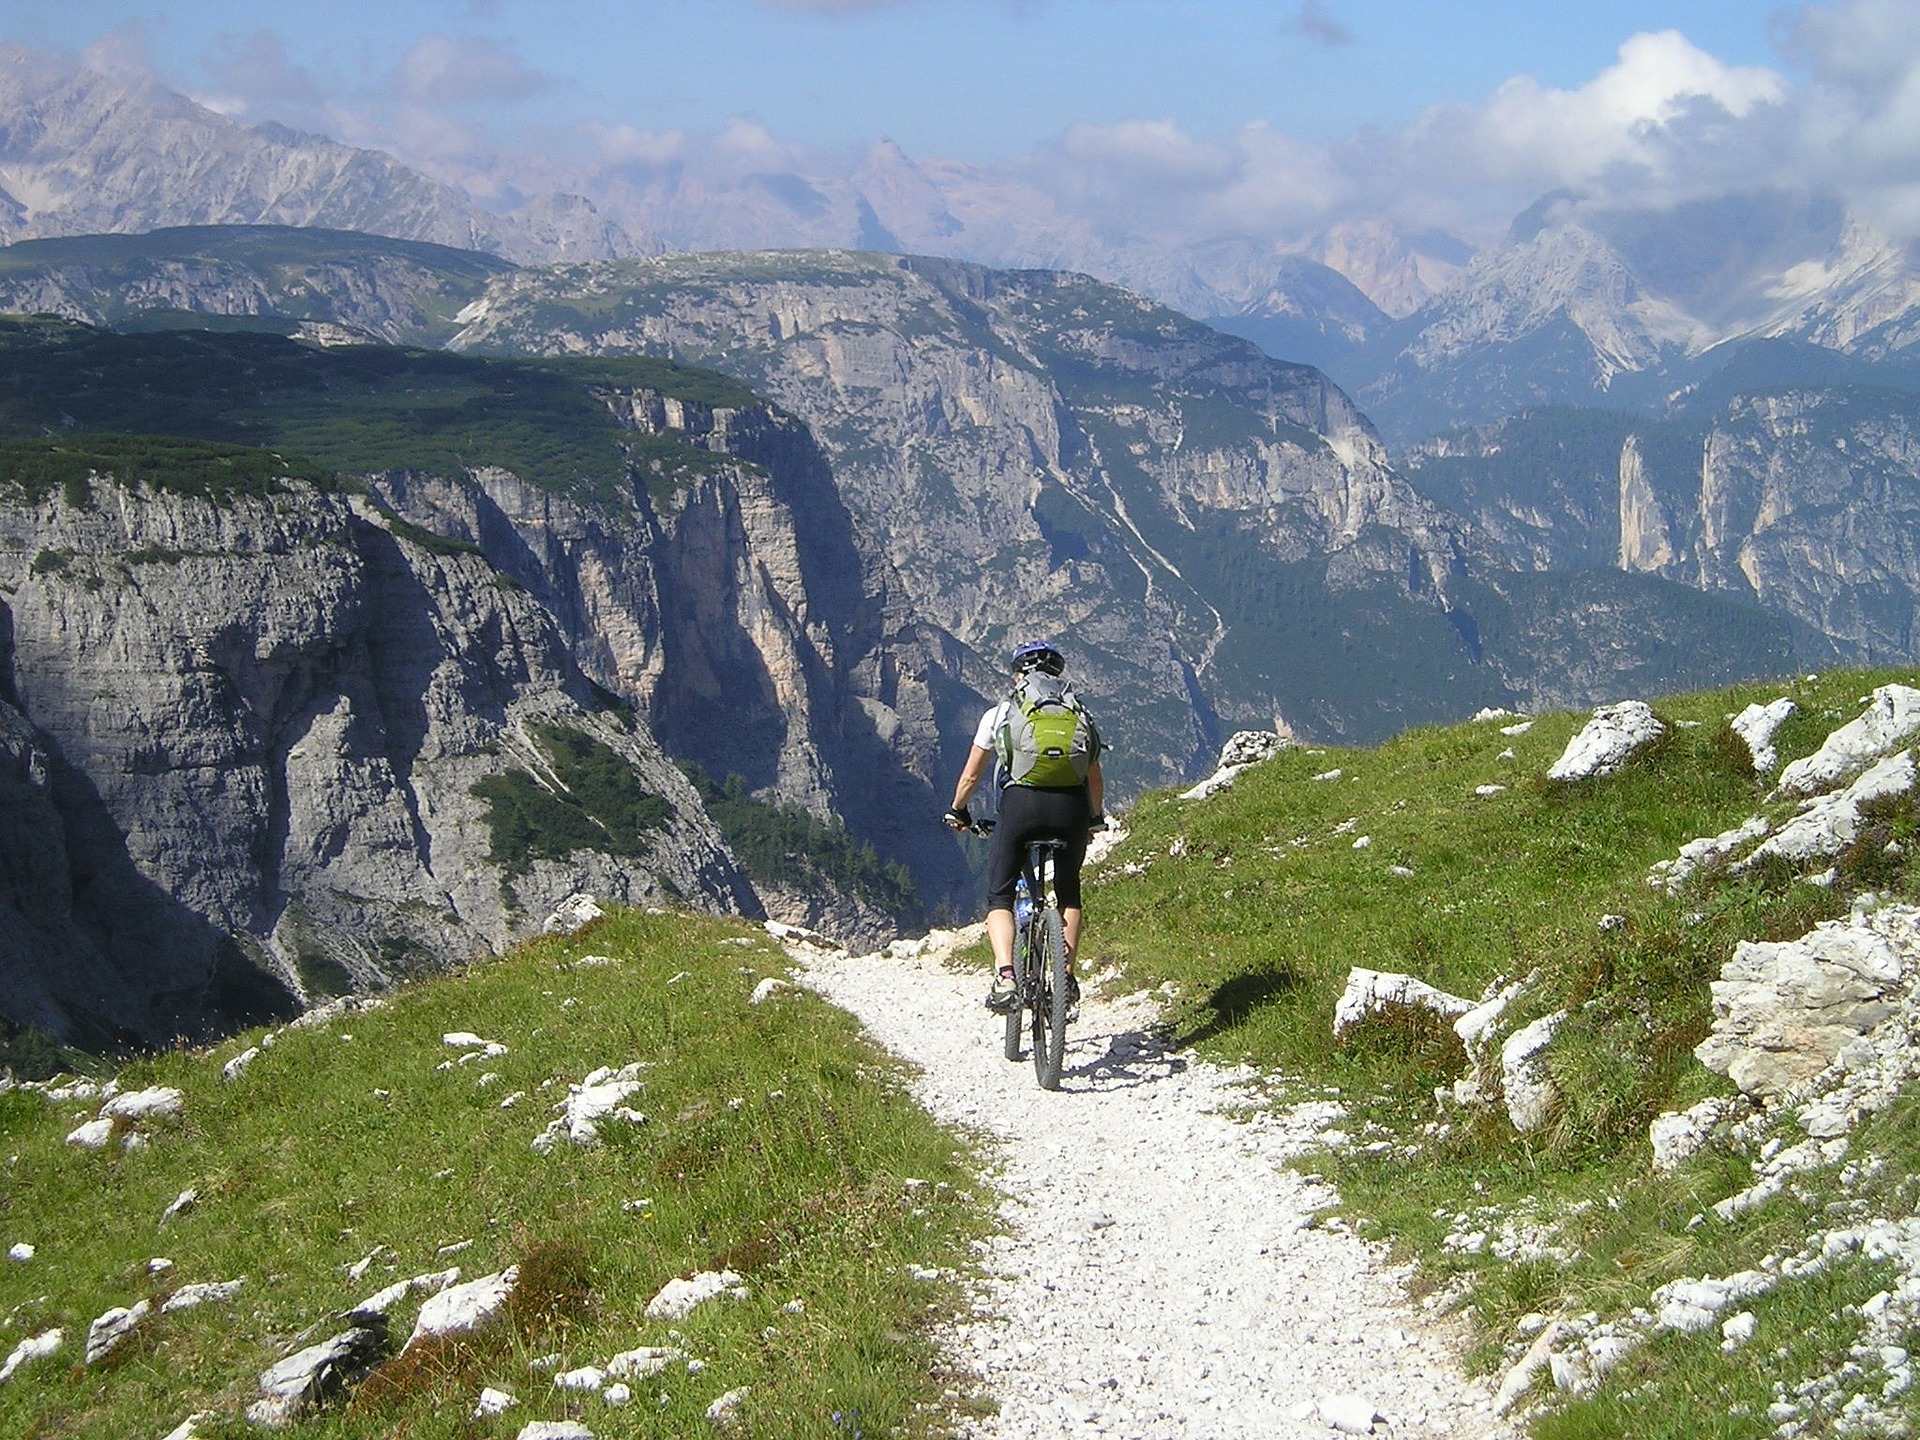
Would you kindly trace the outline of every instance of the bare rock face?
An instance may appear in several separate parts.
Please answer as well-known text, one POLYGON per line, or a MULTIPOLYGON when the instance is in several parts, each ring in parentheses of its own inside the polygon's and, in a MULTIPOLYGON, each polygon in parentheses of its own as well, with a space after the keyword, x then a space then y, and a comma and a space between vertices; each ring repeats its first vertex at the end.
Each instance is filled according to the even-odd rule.
MULTIPOLYGON (((664 746, 719 781, 736 773, 767 803, 793 805, 878 847, 882 858, 911 868, 928 905, 972 892, 958 849, 942 826, 901 824, 903 817, 937 815, 958 765, 942 752, 942 731, 970 728, 980 697, 968 686, 958 643, 916 615, 896 572, 856 531, 825 456, 805 425, 768 407, 715 408, 642 390, 601 395, 622 422, 643 435, 670 434, 707 450, 714 460, 636 488, 630 505, 554 494, 497 469, 452 478, 402 473, 371 478, 381 499, 414 522, 475 546, 554 615, 577 663, 595 682, 635 706, 664 746)), ((762 878, 770 913, 853 940, 881 943, 918 919, 828 883, 784 884, 762 878)))
POLYGON ((0 925, 20 941, 3 947, 8 1014, 67 1038, 161 1040, 205 1033, 469 958, 530 933, 570 893, 636 903, 676 899, 726 913, 759 908, 684 776, 580 674, 550 616, 479 556, 398 535, 368 503, 290 483, 268 497, 193 498, 97 479, 79 492, 0 495, 0 605, 13 641, 0 670, 0 784, 13 800, 0 827, 0 925), (630 771, 630 788, 658 797, 656 825, 592 849, 516 844, 497 823, 519 787, 566 795, 559 746, 609 751, 630 771))
POLYGON ((1283 363, 1129 293, 1071 274, 993 271, 954 262, 867 254, 690 256, 524 271, 497 279, 465 312, 453 348, 528 353, 663 354, 739 376, 806 421, 826 451, 857 533, 896 576, 909 613, 972 649, 966 682, 984 694, 998 688, 1004 651, 1037 633, 1070 637, 1078 689, 1134 727, 1112 758, 1122 788, 1183 778, 1212 760, 1224 731, 1284 728, 1283 711, 1311 709, 1314 730, 1358 724, 1358 714, 1303 690, 1299 668, 1274 662, 1266 627, 1286 625, 1270 605, 1240 599, 1245 615, 1225 612, 1214 573, 1260 576, 1298 563, 1326 590, 1374 587, 1435 618, 1443 644, 1457 643, 1432 601, 1452 581, 1457 557, 1451 524, 1391 471, 1376 436, 1348 400, 1317 371, 1283 363))
POLYGON ((1849 1046, 1895 1015, 1911 986, 1912 921, 1910 912, 1892 910, 1862 919, 1824 923, 1795 941, 1741 943, 1713 985, 1714 1033, 1696 1048, 1696 1056, 1710 1069, 1727 1076, 1746 1094, 1764 1100, 1777 1099, 1823 1072, 1849 1046))

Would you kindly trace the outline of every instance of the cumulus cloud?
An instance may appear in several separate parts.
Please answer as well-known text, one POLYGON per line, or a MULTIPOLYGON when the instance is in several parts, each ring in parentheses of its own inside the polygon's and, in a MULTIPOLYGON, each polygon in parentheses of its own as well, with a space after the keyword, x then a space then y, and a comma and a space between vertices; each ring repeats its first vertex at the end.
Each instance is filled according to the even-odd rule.
POLYGON ((392 77, 395 91, 410 102, 438 105, 460 104, 485 105, 525 98, 550 87, 550 78, 530 68, 503 46, 489 39, 432 33, 419 38, 395 66, 392 77))

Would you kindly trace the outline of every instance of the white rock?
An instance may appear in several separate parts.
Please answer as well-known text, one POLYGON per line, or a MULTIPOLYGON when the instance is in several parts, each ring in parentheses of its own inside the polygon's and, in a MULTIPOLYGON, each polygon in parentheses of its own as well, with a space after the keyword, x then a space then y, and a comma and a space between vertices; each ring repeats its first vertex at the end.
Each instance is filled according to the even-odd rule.
POLYGON ((1474 792, 1477 797, 1491 797, 1505 792, 1508 787, 1501 784, 1491 783, 1476 786, 1474 792))
POLYGON ((589 893, 577 892, 564 899, 547 918, 543 925, 543 932, 549 934, 571 934, 595 920, 603 918, 606 913, 589 893))
POLYGON ((1343 1393, 1319 1397, 1316 1403, 1317 1412, 1323 1421, 1337 1431, 1347 1434, 1372 1434, 1377 1421, 1384 1419, 1377 1412, 1372 1402, 1358 1395, 1343 1393))
POLYGON ((782 992, 792 988, 787 982, 776 977, 767 977, 759 982, 751 993, 750 1004, 760 1005, 782 992))
MULTIPOLYGON (((385 1314, 402 1299, 416 1293, 438 1294, 457 1281, 460 1273, 458 1266, 444 1271, 414 1276, 394 1283, 368 1297, 353 1308, 360 1312, 385 1314)), ((357 1274, 350 1277, 357 1280, 357 1274)))
POLYGON ((115 1096, 104 1105, 99 1114, 106 1119, 122 1119, 130 1121, 175 1117, 183 1113, 185 1104, 184 1093, 174 1087, 151 1087, 115 1096))
POLYGON ((1522 721, 1515 724, 1501 727, 1500 733, 1507 736, 1518 736, 1528 733, 1533 727, 1533 721, 1522 721))
POLYGON ((160 1310, 163 1314, 191 1308, 210 1303, 223 1303, 230 1300, 243 1288, 244 1278, 235 1281, 192 1284, 180 1288, 162 1302, 160 1310))
POLYGON ((1554 1386, 1559 1392, 1578 1396, 1588 1394, 1598 1385, 1584 1353, 1578 1349, 1552 1355, 1549 1362, 1554 1386))
POLYGON ((1861 716, 1831 733, 1816 752, 1785 767, 1777 791, 1782 795, 1805 794, 1831 787, 1875 758, 1885 755, 1920 732, 1920 689, 1894 684, 1873 691, 1861 716))
POLYGON ((626 1107, 623 1102, 643 1086, 640 1075, 645 1066, 637 1062, 615 1070, 603 1067, 591 1073, 578 1085, 570 1085, 568 1098, 555 1108, 560 1114, 534 1142, 535 1150, 545 1153, 563 1136, 574 1144, 590 1148, 600 1143, 599 1125, 609 1119, 620 1119, 632 1123, 644 1123, 645 1116, 626 1107))
POLYGON ((596 1440, 593 1432, 580 1422, 568 1420, 564 1421, 531 1421, 519 1431, 516 1440, 596 1440))
POLYGON ((36 1253, 35 1245, 25 1242, 18 1242, 9 1247, 8 1258, 13 1261, 23 1263, 32 1260, 36 1253))
POLYGON ((117 1307, 106 1311, 90 1324, 86 1346, 85 1362, 90 1365, 103 1358, 127 1338, 145 1319, 152 1309, 151 1303, 143 1299, 131 1307, 117 1307))
POLYGON ((1778 757, 1771 741, 1779 726, 1798 712, 1798 707, 1791 699, 1783 697, 1766 704, 1750 704, 1731 720, 1731 727, 1748 747, 1756 773, 1763 775, 1771 773, 1778 764, 1778 757))
POLYGON ((202 1421, 210 1422, 216 1418, 216 1412, 200 1411, 192 1414, 164 1437, 164 1440, 203 1440, 198 1427, 202 1421))
POLYGON ((736 1421, 739 1411, 749 1392, 747 1387, 740 1387, 722 1394, 707 1407, 704 1417, 718 1428, 728 1428, 736 1421))
POLYGON ((1222 767, 1206 779, 1179 794, 1178 798, 1183 801, 1197 801, 1204 800, 1221 791, 1231 787, 1240 774, 1249 767, 1241 764, 1222 767))
POLYGON ((685 1358, 683 1352, 669 1347, 644 1346, 617 1354, 610 1359, 605 1367, 608 1377, 617 1380, 632 1380, 649 1378, 663 1371, 673 1362, 685 1358))
POLYGON ((1733 868, 1737 871, 1748 869, 1768 856, 1779 856, 1795 863, 1837 855, 1858 837, 1860 808, 1870 801, 1911 791, 1917 774, 1912 754, 1903 752, 1874 762, 1846 788, 1807 801, 1799 814, 1780 825, 1779 831, 1733 868))
POLYGON ((1699 838, 1683 844, 1675 859, 1656 862, 1648 874, 1647 883, 1650 887, 1676 892, 1703 866, 1731 855, 1748 843, 1760 839, 1769 833, 1771 826, 1764 817, 1754 816, 1740 826, 1711 837, 1699 838))
POLYGON ((1649 1139, 1653 1154, 1653 1168, 1656 1173, 1671 1173, 1702 1148, 1716 1127, 1726 1121, 1738 1107, 1733 1100, 1715 1096, 1697 1103, 1684 1112, 1668 1112, 1652 1121, 1649 1128, 1649 1139))
POLYGON ((1267 731, 1239 731, 1229 738, 1222 749, 1219 761, 1219 767, 1257 764, 1273 757, 1289 745, 1288 740, 1277 732, 1267 731))
POLYGON ((1462 1016, 1474 1009, 1474 1002, 1446 993, 1410 975, 1354 967, 1350 969, 1345 990, 1335 1009, 1332 1032, 1336 1038, 1373 1014, 1392 1007, 1401 1007, 1425 1010, 1450 1018, 1462 1016))
POLYGON ((1566 1017, 1564 1012, 1556 1012, 1534 1021, 1508 1038, 1502 1048, 1502 1074, 1508 1115, 1516 1130, 1526 1134, 1538 1129, 1549 1119, 1557 1092, 1536 1061, 1566 1017))
POLYGON ((163 1228, 171 1222, 194 1208, 197 1204, 199 1198, 197 1188, 189 1187, 179 1194, 163 1211, 159 1224, 163 1228))
POLYGON ((0 1363, 0 1384, 4 1384, 24 1365, 32 1361, 50 1356, 58 1351, 64 1343, 64 1330, 55 1328, 21 1340, 15 1346, 4 1363, 0 1363))
POLYGON ((607 1387, 602 1393, 603 1402, 611 1406, 620 1407, 631 1403, 633 1396, 631 1388, 623 1383, 615 1382, 607 1387))
POLYGON ((1784 1093, 1824 1070, 1847 1046, 1895 1013, 1903 967, 1901 953, 1888 936, 1901 926, 1911 928, 1914 914, 1903 907, 1889 907, 1858 920, 1825 922, 1795 941, 1740 943, 1711 986, 1714 1013, 1713 1032, 1694 1052, 1708 1068, 1727 1076, 1747 1094, 1763 1098, 1784 1093))
POLYGON ((1549 780, 1570 781, 1613 774, 1636 751, 1665 734, 1665 727, 1644 702, 1629 701, 1596 709, 1586 726, 1574 737, 1548 772, 1549 780))
POLYGON ((436 1335, 473 1331, 491 1320, 507 1302, 518 1276, 518 1266, 512 1266, 503 1271, 444 1289, 422 1304, 408 1344, 436 1335))
POLYGON ((740 1298, 746 1294, 747 1288, 743 1278, 730 1269, 717 1272, 700 1272, 689 1278, 677 1277, 668 1281, 649 1302, 644 1312, 647 1319, 676 1320, 683 1318, 700 1304, 724 1294, 740 1298))
POLYGON ((261 1053, 260 1046, 251 1047, 230 1059, 222 1067, 222 1077, 224 1082, 231 1082, 239 1077, 261 1053))
POLYGON ((111 1119, 97 1118, 79 1126, 65 1137, 65 1143, 85 1149, 104 1149, 112 1138, 114 1123, 111 1119))
POLYGON ((480 1419, 499 1415, 518 1404, 517 1399, 511 1393, 490 1387, 484 1387, 471 1414, 471 1418, 480 1419))
POLYGON ((1724 1322, 1721 1327, 1723 1338, 1722 1349, 1730 1352, 1737 1349, 1749 1342, 1757 1332, 1757 1317, 1750 1311, 1743 1311, 1724 1322))
POLYGON ((555 1388, 580 1392, 599 1391, 607 1381, 607 1373, 598 1367, 587 1366, 557 1373, 553 1378, 555 1388))

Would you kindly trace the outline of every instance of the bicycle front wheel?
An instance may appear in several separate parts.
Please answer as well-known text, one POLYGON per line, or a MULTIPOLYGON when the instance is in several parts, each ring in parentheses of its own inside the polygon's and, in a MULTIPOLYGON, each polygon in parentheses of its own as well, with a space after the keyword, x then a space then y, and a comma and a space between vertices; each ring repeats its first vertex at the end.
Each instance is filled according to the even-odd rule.
POLYGON ((1013 1002, 1004 1017, 1004 1057, 1011 1062, 1021 1059, 1021 1044, 1023 1024, 1023 1005, 1032 992, 1028 979, 1033 953, 1030 933, 1031 927, 1023 927, 1016 932, 1013 961, 1015 995, 1013 1002))
POLYGON ((1058 1090, 1064 1057, 1068 1004, 1066 954, 1061 916, 1057 909, 1049 908, 1042 912, 1042 945, 1040 954, 1033 957, 1039 969, 1033 1012, 1033 1056, 1038 1082, 1043 1089, 1058 1090))

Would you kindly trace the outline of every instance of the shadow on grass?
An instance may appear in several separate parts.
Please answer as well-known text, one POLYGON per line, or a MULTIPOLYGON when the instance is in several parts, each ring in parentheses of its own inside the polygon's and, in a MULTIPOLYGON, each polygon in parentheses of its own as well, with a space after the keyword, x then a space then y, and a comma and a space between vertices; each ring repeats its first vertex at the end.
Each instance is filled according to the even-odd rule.
POLYGON ((1195 1023, 1170 1042, 1179 1049, 1195 1046, 1229 1032, 1245 1022, 1259 1008, 1282 999, 1302 987, 1301 979, 1288 968, 1255 971, 1235 976, 1221 984, 1196 1009, 1195 1023))

